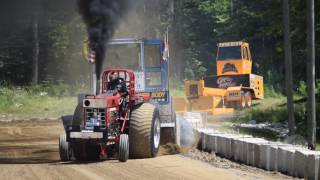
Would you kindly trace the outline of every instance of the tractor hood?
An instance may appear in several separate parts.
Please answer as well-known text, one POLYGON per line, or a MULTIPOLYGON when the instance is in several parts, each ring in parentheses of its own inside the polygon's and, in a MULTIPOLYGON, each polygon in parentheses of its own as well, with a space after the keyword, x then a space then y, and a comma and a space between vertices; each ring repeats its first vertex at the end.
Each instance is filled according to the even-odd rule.
POLYGON ((120 96, 118 95, 113 96, 103 95, 100 95, 96 96, 88 96, 83 100, 82 104, 84 108, 106 108, 118 106, 120 103, 120 96))

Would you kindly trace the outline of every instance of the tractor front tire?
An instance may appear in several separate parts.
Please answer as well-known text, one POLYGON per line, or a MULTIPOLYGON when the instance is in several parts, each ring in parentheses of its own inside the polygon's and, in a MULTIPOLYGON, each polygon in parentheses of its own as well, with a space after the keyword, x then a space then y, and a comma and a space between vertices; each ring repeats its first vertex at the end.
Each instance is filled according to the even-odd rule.
POLYGON ((71 149, 69 144, 70 143, 66 141, 66 134, 62 134, 64 135, 60 135, 59 142, 59 152, 61 161, 66 162, 66 161, 70 161, 71 159, 71 149))
POLYGON ((149 103, 144 103, 132 111, 130 121, 130 127, 129 131, 130 139, 130 157, 135 158, 148 158, 155 157, 158 153, 160 142, 160 133, 161 135, 160 126, 160 119, 159 110, 153 105, 149 103))
POLYGON ((126 134, 122 134, 120 135, 119 148, 119 155, 118 160, 121 162, 126 162, 128 160, 129 156, 129 136, 126 134))

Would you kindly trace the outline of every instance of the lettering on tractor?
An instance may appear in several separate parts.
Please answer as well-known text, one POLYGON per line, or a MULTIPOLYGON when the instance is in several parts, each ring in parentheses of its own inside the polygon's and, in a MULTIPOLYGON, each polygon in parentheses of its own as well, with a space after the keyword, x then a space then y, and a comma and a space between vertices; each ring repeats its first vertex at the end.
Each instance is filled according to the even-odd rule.
POLYGON ((250 49, 248 43, 239 41, 241 42, 233 42, 219 43, 216 60, 217 75, 207 76, 201 78, 201 80, 187 80, 184 82, 185 86, 185 94, 187 99, 181 97, 175 98, 174 105, 176 112, 186 112, 190 111, 201 112, 205 112, 211 114, 216 114, 229 113, 234 111, 234 109, 242 109, 251 107, 253 98, 255 100, 263 99, 264 97, 263 77, 253 74, 252 73, 252 62, 250 49))
POLYGON ((233 80, 232 78, 228 77, 221 77, 217 79, 217 83, 219 88, 225 88, 233 86, 236 86, 236 84, 233 80))
MULTIPOLYGON (((108 52, 104 65, 99 86, 93 83, 92 91, 97 93, 79 95, 79 101, 73 116, 67 116, 63 117, 65 133, 60 136, 59 147, 60 157, 62 161, 103 159, 109 157, 118 157, 119 161, 124 162, 129 158, 149 158, 157 156, 160 144, 170 142, 179 144, 179 136, 176 135, 176 120, 168 85, 168 59, 163 61, 162 56, 164 49, 164 44, 162 40, 130 39, 113 39, 108 44, 108 52), (99 87, 97 92, 95 87, 99 87)), ((96 77, 93 71, 92 78, 96 77)))
POLYGON ((166 92, 153 92, 151 95, 152 98, 155 99, 166 98, 166 92))

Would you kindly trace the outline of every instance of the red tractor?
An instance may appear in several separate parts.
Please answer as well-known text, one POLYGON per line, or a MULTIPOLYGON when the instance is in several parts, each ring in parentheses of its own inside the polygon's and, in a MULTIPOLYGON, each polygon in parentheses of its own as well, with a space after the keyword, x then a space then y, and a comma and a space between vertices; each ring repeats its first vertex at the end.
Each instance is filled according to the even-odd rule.
POLYGON ((75 111, 71 124, 65 127, 66 133, 60 136, 59 143, 59 150, 61 161, 80 160, 95 160, 113 157, 118 157, 118 161, 125 162, 129 157, 138 158, 147 158, 156 156, 159 148, 160 140, 160 116, 158 108, 149 102, 150 98, 150 94, 142 93, 136 93, 135 88, 135 76, 133 70, 123 69, 113 69, 104 71, 101 77, 100 90, 100 95, 87 95, 82 98, 75 111), (117 76, 123 80, 128 93, 124 96, 117 90, 111 90, 108 88, 111 82, 109 77, 113 74, 117 74, 117 76))

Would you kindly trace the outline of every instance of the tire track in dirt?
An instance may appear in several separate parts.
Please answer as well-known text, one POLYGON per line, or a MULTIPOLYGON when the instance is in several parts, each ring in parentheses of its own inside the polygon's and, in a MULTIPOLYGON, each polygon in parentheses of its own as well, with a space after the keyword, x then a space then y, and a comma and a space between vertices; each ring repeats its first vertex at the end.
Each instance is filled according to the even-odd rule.
POLYGON ((91 179, 100 180, 104 180, 106 179, 102 176, 104 175, 99 175, 99 173, 95 172, 95 170, 91 168, 82 166, 71 166, 73 167, 69 167, 76 171, 82 175, 82 177, 87 177, 84 179, 91 179))

